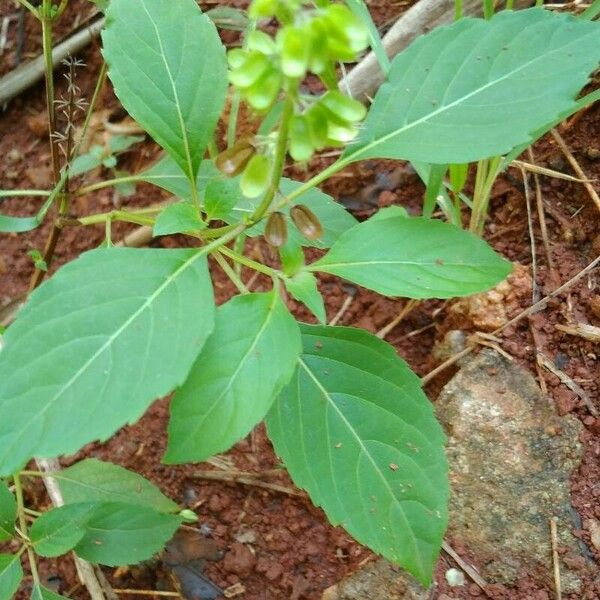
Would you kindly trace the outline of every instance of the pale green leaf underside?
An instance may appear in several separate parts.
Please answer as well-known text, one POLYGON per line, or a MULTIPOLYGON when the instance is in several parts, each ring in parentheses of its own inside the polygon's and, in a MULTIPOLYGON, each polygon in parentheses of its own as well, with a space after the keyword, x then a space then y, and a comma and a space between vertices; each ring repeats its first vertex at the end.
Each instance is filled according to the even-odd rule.
POLYGON ((196 250, 147 250, 112 248, 88 252, 61 269, 34 293, 4 337, 5 347, 0 354, 0 476, 17 471, 33 455, 49 457, 72 453, 94 439, 105 439, 121 426, 138 419, 150 403, 183 382, 213 325, 214 301, 204 252, 196 250))
POLYGON ((465 18, 448 27, 441 27, 418 39, 394 59, 386 83, 379 89, 357 140, 348 146, 342 158, 345 163, 374 157, 416 160, 434 163, 463 163, 509 152, 513 147, 532 141, 532 133, 574 104, 575 98, 600 60, 600 25, 577 19, 568 14, 558 14, 539 8, 517 11, 501 11, 490 21, 465 18))
POLYGON ((15 555, 5 554, 0 554, 0 598, 10 600, 16 592, 23 577, 23 572, 19 557, 15 555))
POLYGON ((136 563, 149 558, 160 549, 172 536, 181 523, 181 517, 157 512, 149 507, 117 502, 89 502, 68 505, 50 510, 35 521, 30 531, 32 543, 36 552, 42 556, 51 557, 58 556, 72 549, 81 557, 92 562, 112 566, 136 563))
POLYGON ((173 463, 200 461, 228 449, 264 418, 276 395, 292 376, 301 347, 298 325, 288 311, 277 292, 249 294, 235 297, 217 310, 215 328, 191 370, 186 382, 176 393, 171 404, 171 416, 169 424, 169 444, 165 461, 173 463))
POLYGON ((202 14, 194 0, 112 0, 107 11, 107 26, 103 33, 104 56, 109 66, 109 74, 117 95, 125 108, 173 158, 190 179, 195 177, 223 107, 227 88, 227 73, 225 51, 212 20, 202 14))
POLYGON ((510 263, 499 256, 480 238, 453 225, 434 220, 396 216, 390 216, 384 219, 371 219, 356 226, 342 235, 326 255, 309 266, 310 270, 326 272, 339 276, 384 295, 414 298, 445 298, 468 295, 484 291, 494 286, 507 276, 512 268, 510 263))
POLYGON ((323 298, 318 290, 316 277, 311 273, 305 271, 301 271, 294 276, 285 280, 285 285, 288 292, 297 300, 303 303, 316 316, 320 323, 325 324, 326 320, 326 312, 323 298))
POLYGON ((429 583, 447 521, 447 503, 449 492, 446 461, 443 448, 445 437, 433 414, 431 405, 421 389, 419 380, 388 344, 361 330, 348 328, 303 325, 302 329, 303 353, 297 372, 275 402, 267 418, 268 434, 296 484, 308 491, 314 503, 322 507, 333 525, 340 524, 360 542, 407 569, 423 583, 429 583))
POLYGON ((96 501, 108 501, 126 503, 149 507, 161 512, 174 512, 178 510, 178 505, 166 496, 154 485, 143 477, 118 465, 91 458, 86 459, 58 472, 55 476, 59 483, 66 504, 96 501))
POLYGON ((15 530, 14 527, 15 521, 17 514, 17 506, 15 498, 7 486, 4 481, 0 480, 0 542, 8 540, 12 538, 15 530))

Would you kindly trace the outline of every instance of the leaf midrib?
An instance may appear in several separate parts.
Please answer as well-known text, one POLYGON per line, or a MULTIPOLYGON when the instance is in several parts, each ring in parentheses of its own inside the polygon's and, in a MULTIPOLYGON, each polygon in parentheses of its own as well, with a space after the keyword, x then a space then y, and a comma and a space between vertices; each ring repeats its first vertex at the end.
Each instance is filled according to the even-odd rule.
MULTIPOLYGON (((358 160, 361 155, 397 136, 449 110, 473 97, 489 88, 501 83, 501 82, 527 68, 539 61, 547 62, 553 54, 564 52, 564 48, 576 42, 571 42, 556 49, 550 51, 541 56, 538 56, 523 64, 499 78, 492 81, 461 97, 447 105, 441 106, 436 110, 427 114, 413 122, 405 125, 369 143, 355 151, 340 159, 340 165, 345 165, 358 160)), ((583 37, 588 37, 585 35, 575 41, 579 43, 583 37)), ((386 84, 392 87, 392 82, 387 81, 386 84)))
POLYGON ((169 276, 165 280, 115 332, 107 338, 106 342, 80 367, 66 383, 61 386, 50 400, 21 427, 21 433, 13 441, 9 446, 4 449, 3 456, 10 455, 17 444, 26 434, 33 423, 44 416, 54 405, 54 404, 61 396, 88 368, 127 328, 136 319, 141 315, 180 274, 183 271, 189 267, 198 259, 205 256, 207 251, 205 247, 189 258, 169 276))
POLYGON ((310 378, 321 392, 329 404, 335 411, 346 426, 348 430, 355 439, 361 450, 371 463, 375 471, 399 509, 406 524, 406 528, 413 542, 415 553, 419 558, 420 571, 424 572, 425 570, 418 552, 418 541, 401 506, 388 482, 358 434, 332 399, 327 389, 321 383, 308 366, 301 358, 298 358, 299 364, 307 373, 310 378))
POLYGON ((157 41, 160 49, 160 55, 167 73, 175 102, 175 106, 182 135, 182 139, 189 173, 188 174, 190 181, 195 181, 195 176, 192 161, 189 142, 181 109, 179 97, 173 76, 166 58, 160 33, 155 21, 143 1, 142 6, 155 32, 157 41))

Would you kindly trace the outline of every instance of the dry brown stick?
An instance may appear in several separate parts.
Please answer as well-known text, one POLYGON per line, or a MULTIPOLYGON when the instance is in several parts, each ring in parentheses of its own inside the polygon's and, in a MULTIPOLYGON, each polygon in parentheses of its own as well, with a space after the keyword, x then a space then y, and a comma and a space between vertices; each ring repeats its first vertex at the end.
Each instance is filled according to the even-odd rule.
POLYGON ((442 548, 469 576, 485 593, 486 591, 487 583, 472 566, 465 562, 460 556, 445 539, 442 543, 442 548))
POLYGON ((600 197, 591 183, 589 183, 587 176, 570 150, 562 137, 556 129, 552 129, 550 133, 556 142, 578 176, 579 178, 583 180, 582 183, 598 209, 600 211, 600 197))
POLYGON ((597 417, 599 414, 591 399, 585 390, 563 371, 555 366, 553 362, 547 357, 541 353, 538 353, 538 359, 541 365, 559 378, 561 382, 582 399, 589 411, 593 416, 597 417))
POLYGON ((286 494, 291 496, 306 497, 304 492, 280 485, 262 481, 258 478, 250 477, 246 475, 240 475, 235 472, 209 471, 197 471, 191 475, 195 478, 217 481, 224 481, 262 488, 268 490, 286 494))
MULTIPOLYGON (((496 335, 508 327, 513 325, 525 318, 544 308, 549 301, 571 287, 594 268, 600 264, 600 255, 576 275, 549 294, 517 315, 512 319, 492 332, 492 335, 496 335)), ((448 359, 427 374, 421 378, 422 385, 426 385, 441 372, 465 356, 471 353, 475 349, 475 344, 466 348, 448 359)))
POLYGON ((550 529, 551 541, 552 555, 553 569, 555 588, 556 600, 562 600, 562 590, 558 551, 557 522, 557 518, 553 516, 550 520, 550 529))
POLYGON ((118 594, 126 594, 133 595, 150 596, 167 597, 178 598, 183 598, 179 593, 175 592, 164 591, 146 590, 124 589, 115 589, 114 591, 118 594))
POLYGON ((409 299, 398 315, 391 321, 386 325, 376 332, 376 336, 383 339, 421 302, 419 300, 409 299))
MULTIPOLYGON (((0 79, 0 108, 43 77, 45 71, 43 55, 20 66, 0 79)), ((100 18, 55 47, 52 54, 53 62, 55 66, 70 55, 74 55, 91 42, 100 32, 104 24, 104 18, 100 18)))
MULTIPOLYGON (((539 223, 548 266, 551 272, 554 273, 554 264, 551 253, 550 248, 546 221, 541 187, 538 173, 534 172, 533 176, 534 178, 535 187, 536 205, 539 223)), ((531 147, 528 150, 528 156, 533 164, 535 160, 531 147)))
POLYGON ((345 299, 342 305, 338 311, 334 316, 327 325, 332 326, 336 325, 351 305, 355 295, 349 294, 345 299))

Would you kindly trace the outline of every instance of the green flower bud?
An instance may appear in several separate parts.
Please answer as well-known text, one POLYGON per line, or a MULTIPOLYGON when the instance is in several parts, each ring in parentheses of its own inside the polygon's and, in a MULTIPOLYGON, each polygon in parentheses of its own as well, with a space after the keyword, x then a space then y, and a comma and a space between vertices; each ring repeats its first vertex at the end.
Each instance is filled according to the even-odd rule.
POLYGON ((266 241, 272 246, 279 248, 285 245, 288 237, 288 232, 286 219, 284 214, 280 212, 274 212, 269 217, 266 224, 264 236, 266 241))
POLYGON ((292 118, 290 125, 290 139, 289 152, 293 159, 297 161, 306 161, 310 159, 314 152, 314 148, 311 141, 311 137, 309 125, 305 117, 301 115, 297 115, 292 118))
POLYGON ((316 240, 322 237, 323 233, 323 228, 319 220, 316 216, 307 206, 299 204, 290 208, 290 215, 295 225, 303 236, 310 240, 316 240))
POLYGON ((248 58, 248 52, 239 48, 234 48, 227 53, 227 57, 228 63, 231 69, 237 69, 241 67, 248 58))
POLYGON ((278 5, 278 0, 253 0, 248 9, 248 14, 251 19, 257 19, 261 18, 270 17, 274 15, 278 5))
POLYGON ((256 154, 251 158, 243 172, 240 184, 240 188, 244 196, 250 198, 254 198, 264 193, 268 187, 270 178, 270 167, 268 158, 264 155, 256 154))
POLYGON ((316 74, 321 74, 327 69, 331 62, 328 47, 327 39, 328 33, 326 21, 322 18, 318 17, 311 21, 307 30, 307 36, 309 40, 308 44, 310 48, 309 60, 308 67, 310 71, 316 74))
POLYGON ((249 51, 256 51, 266 55, 270 55, 276 53, 276 45, 274 40, 267 34, 261 31, 256 30, 249 33, 246 39, 246 46, 249 51))
POLYGON ((248 103, 254 108, 259 111, 265 111, 271 106, 276 99, 281 87, 282 79, 281 75, 276 69, 271 69, 266 73, 252 86, 244 90, 244 96, 248 103))
POLYGON ((242 89, 249 87, 258 81, 258 80, 271 66, 270 60, 262 54, 257 52, 251 52, 242 65, 229 72, 229 78, 232 84, 242 89))
POLYGON ((289 77, 294 78, 304 78, 308 64, 310 46, 308 42, 306 34, 301 28, 288 26, 278 32, 277 41, 281 51, 281 67, 284 74, 289 77))
POLYGON ((319 102, 339 118, 350 123, 361 121, 366 115, 366 108, 360 102, 349 97, 338 91, 329 91, 319 99, 319 102))
POLYGON ((349 48, 355 53, 359 52, 367 48, 369 41, 369 36, 367 28, 364 25, 352 12, 349 8, 341 4, 331 4, 327 9, 326 18, 334 30, 339 32, 346 38, 349 48))

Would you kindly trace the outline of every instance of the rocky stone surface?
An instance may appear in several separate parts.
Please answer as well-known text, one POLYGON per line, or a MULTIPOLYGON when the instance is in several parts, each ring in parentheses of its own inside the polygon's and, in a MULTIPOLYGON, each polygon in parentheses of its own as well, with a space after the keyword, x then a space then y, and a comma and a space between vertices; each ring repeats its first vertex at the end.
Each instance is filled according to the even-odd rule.
MULTIPOLYGON (((549 519, 557 516, 560 563, 564 593, 579 591, 581 570, 588 567, 571 529, 575 526, 569 495, 569 476, 578 466, 581 454, 579 439, 581 425, 575 417, 557 415, 550 402, 542 393, 530 373, 494 352, 486 350, 465 360, 459 373, 446 385, 436 404, 437 415, 447 431, 451 488, 449 540, 455 539, 474 556, 480 573, 488 583, 512 584, 523 574, 533 575, 540 583, 553 587, 549 519)), ((326 590, 322 600, 424 600, 430 596, 413 578, 381 558, 326 590)))
POLYGON ((323 593, 322 600, 428 600, 429 592, 425 591, 413 578, 398 567, 385 560, 382 559, 369 563, 357 572, 347 577, 337 584, 329 588, 323 593))
POLYGON ((540 581, 552 581, 552 572, 549 521, 551 517, 557 517, 563 591, 578 591, 580 573, 569 565, 581 564, 580 548, 571 532, 574 523, 569 494, 569 476, 578 465, 581 454, 579 439, 581 424, 573 417, 559 417, 528 372, 494 352, 486 350, 466 361, 459 372, 445 387, 436 404, 436 411, 449 436, 447 451, 450 465, 451 494, 449 538, 460 540, 478 559, 483 577, 490 583, 511 583, 526 572, 540 581))

